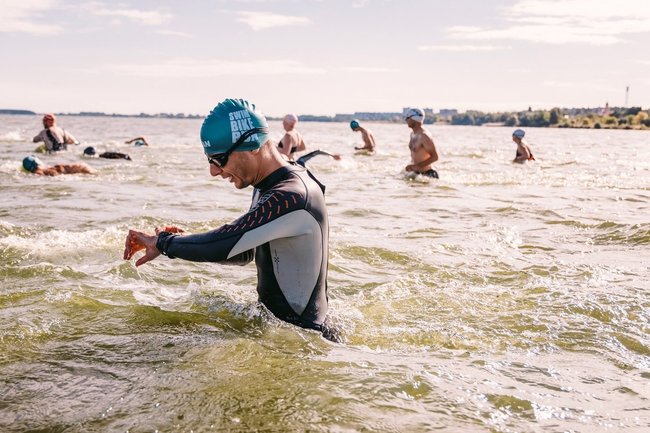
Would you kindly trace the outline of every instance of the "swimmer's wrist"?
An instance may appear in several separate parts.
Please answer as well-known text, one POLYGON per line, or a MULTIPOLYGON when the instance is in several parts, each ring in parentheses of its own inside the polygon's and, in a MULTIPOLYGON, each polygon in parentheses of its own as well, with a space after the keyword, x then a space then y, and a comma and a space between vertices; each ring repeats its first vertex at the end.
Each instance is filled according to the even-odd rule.
POLYGON ((168 249, 170 245, 171 240, 175 237, 175 234, 167 231, 163 231, 158 234, 156 243, 156 247, 160 253, 171 258, 175 258, 168 254, 168 249))

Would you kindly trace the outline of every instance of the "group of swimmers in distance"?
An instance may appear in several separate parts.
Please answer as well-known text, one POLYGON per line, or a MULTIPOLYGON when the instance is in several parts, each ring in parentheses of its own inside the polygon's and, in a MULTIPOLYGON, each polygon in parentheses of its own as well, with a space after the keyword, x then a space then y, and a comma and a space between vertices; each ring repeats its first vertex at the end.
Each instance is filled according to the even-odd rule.
MULTIPOLYGON (((433 178, 440 178, 433 165, 439 158, 432 135, 423 125, 425 114, 420 108, 410 108, 405 112, 404 119, 411 132, 408 144, 412 162, 405 167, 406 172, 433 178)), ((325 155, 337 160, 341 159, 341 155, 322 150, 315 150, 295 159, 297 153, 307 149, 302 135, 295 129, 299 117, 294 114, 288 114, 281 120, 285 133, 277 146, 280 153, 287 159, 303 166, 312 158, 319 155, 325 155)), ((42 118, 43 130, 33 138, 33 143, 43 142, 39 151, 51 153, 67 149, 69 144, 80 144, 74 136, 56 124, 55 114, 47 114, 42 118)), ((22 166, 28 172, 39 175, 55 176, 61 174, 95 174, 94 170, 84 163, 68 164, 60 164, 49 167, 44 166, 40 160, 33 155, 24 158, 22 166)), ((360 121, 355 119, 350 122, 351 131, 362 133, 363 146, 354 148, 358 154, 374 155, 376 148, 375 138, 370 130, 361 125, 360 121)), ((512 135, 512 140, 517 144, 516 155, 513 162, 522 164, 526 162, 535 160, 529 145, 524 139, 525 133, 522 129, 516 129, 512 135)), ((98 154, 94 147, 89 146, 84 149, 83 157, 92 157, 132 160, 128 154, 118 152, 106 151, 98 154)), ((136 146, 149 146, 148 140, 140 136, 124 142, 136 146)))
MULTIPOLYGON (((412 130, 409 141, 409 148, 411 155, 411 163, 404 168, 406 172, 438 179, 439 175, 433 168, 432 164, 436 162, 439 158, 431 133, 423 126, 425 115, 424 111, 418 108, 408 108, 404 115, 404 119, 408 126, 412 130)), ((531 160, 535 160, 529 145, 524 139, 525 133, 522 129, 516 129, 512 135, 512 139, 517 145, 516 155, 513 162, 522 164, 527 161, 531 160)), ((355 119, 350 122, 350 127, 353 131, 361 133, 364 144, 364 147, 356 147, 354 148, 361 153, 370 155, 374 154, 376 147, 374 136, 370 130, 361 126, 359 120, 355 119)))
MULTIPOLYGON (((44 142, 35 151, 42 153, 52 153, 60 151, 67 150, 69 144, 79 145, 79 141, 71 134, 62 128, 56 125, 56 116, 52 113, 44 115, 42 120, 43 126, 43 130, 33 138, 33 143, 44 142)), ((59 164, 49 167, 45 166, 39 159, 32 155, 24 158, 22 162, 22 168, 28 172, 38 175, 55 176, 62 174, 95 174, 94 170, 84 163, 66 164, 59 164)), ((96 157, 110 159, 120 159, 131 160, 131 157, 126 153, 108 151, 98 154, 94 147, 89 146, 84 149, 83 154, 84 157, 96 157)), ((144 137, 140 136, 135 138, 125 141, 126 144, 134 143, 134 146, 150 146, 144 137)))

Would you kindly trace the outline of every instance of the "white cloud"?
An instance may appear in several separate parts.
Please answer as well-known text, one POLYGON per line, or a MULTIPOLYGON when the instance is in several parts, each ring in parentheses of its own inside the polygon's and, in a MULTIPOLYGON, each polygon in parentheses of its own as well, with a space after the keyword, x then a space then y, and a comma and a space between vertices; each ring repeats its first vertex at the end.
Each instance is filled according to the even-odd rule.
POLYGON ((372 73, 376 73, 393 72, 398 71, 397 69, 382 67, 369 67, 354 66, 350 67, 342 67, 337 69, 347 72, 353 72, 372 73))
POLYGON ((502 28, 491 28, 458 26, 447 29, 449 35, 453 38, 484 41, 493 40, 519 40, 540 43, 554 44, 573 43, 596 45, 610 45, 623 42, 626 35, 645 33, 650 33, 650 8, 646 0, 595 1, 591 0, 520 0, 511 6, 503 9, 503 15, 510 24, 502 28))
POLYGON ((13 33, 28 33, 40 35, 57 34, 62 32, 63 28, 59 25, 48 23, 44 16, 42 19, 43 12, 53 9, 56 5, 56 0, 3 0, 0 15, 0 32, 13 33))
POLYGON ((105 65, 104 69, 115 73, 133 76, 172 78, 191 78, 212 77, 228 75, 238 76, 247 75, 310 75, 327 73, 323 68, 310 67, 293 60, 267 60, 245 61, 215 60, 208 61, 185 58, 187 59, 177 59, 158 64, 121 64, 105 65))
POLYGON ((191 37, 192 37, 192 35, 185 32, 169 30, 159 30, 155 33, 167 36, 186 37, 184 38, 191 37))
POLYGON ((263 30, 276 27, 297 26, 311 24, 311 20, 306 17, 283 15, 267 12, 258 12, 242 11, 238 13, 239 17, 237 21, 247 24, 255 31, 263 30))
POLYGON ((125 18, 136 22, 140 24, 156 26, 157 25, 161 25, 173 18, 171 14, 155 11, 146 11, 134 9, 118 9, 100 8, 100 9, 91 10, 94 15, 112 17, 125 18))
POLYGON ((419 46, 418 49, 420 51, 444 51, 455 52, 478 51, 496 51, 509 50, 512 48, 508 46, 482 45, 433 45, 429 46, 419 46))

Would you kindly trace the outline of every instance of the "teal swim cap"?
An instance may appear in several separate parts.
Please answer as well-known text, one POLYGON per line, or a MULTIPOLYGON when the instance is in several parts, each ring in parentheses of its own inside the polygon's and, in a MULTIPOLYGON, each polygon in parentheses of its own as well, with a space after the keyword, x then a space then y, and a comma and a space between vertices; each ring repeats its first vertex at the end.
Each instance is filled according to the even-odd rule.
POLYGON ((34 172, 38 167, 41 163, 36 157, 32 156, 28 156, 23 159, 22 163, 22 167, 26 170, 30 172, 34 172))
POLYGON ((255 105, 241 99, 226 99, 214 108, 203 122, 200 132, 201 141, 206 155, 221 153, 225 152, 239 139, 241 135, 254 128, 264 128, 264 131, 253 134, 248 138, 234 151, 245 151, 258 149, 269 139, 268 124, 264 115, 257 111, 255 105))
POLYGON ((359 121, 355 119, 350 122, 350 128, 353 129, 358 128, 360 125, 359 121))

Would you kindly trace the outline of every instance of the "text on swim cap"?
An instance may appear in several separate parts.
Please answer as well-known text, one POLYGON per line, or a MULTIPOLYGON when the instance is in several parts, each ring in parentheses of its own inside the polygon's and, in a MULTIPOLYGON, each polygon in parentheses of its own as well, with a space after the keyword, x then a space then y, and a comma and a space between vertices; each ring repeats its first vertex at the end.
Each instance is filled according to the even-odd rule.
MULTIPOLYGON (((232 143, 235 143, 242 134, 244 132, 254 128, 250 114, 249 110, 242 110, 229 113, 229 118, 231 127, 232 139, 232 143)), ((245 140, 247 142, 257 140, 257 135, 255 134, 245 140)))

